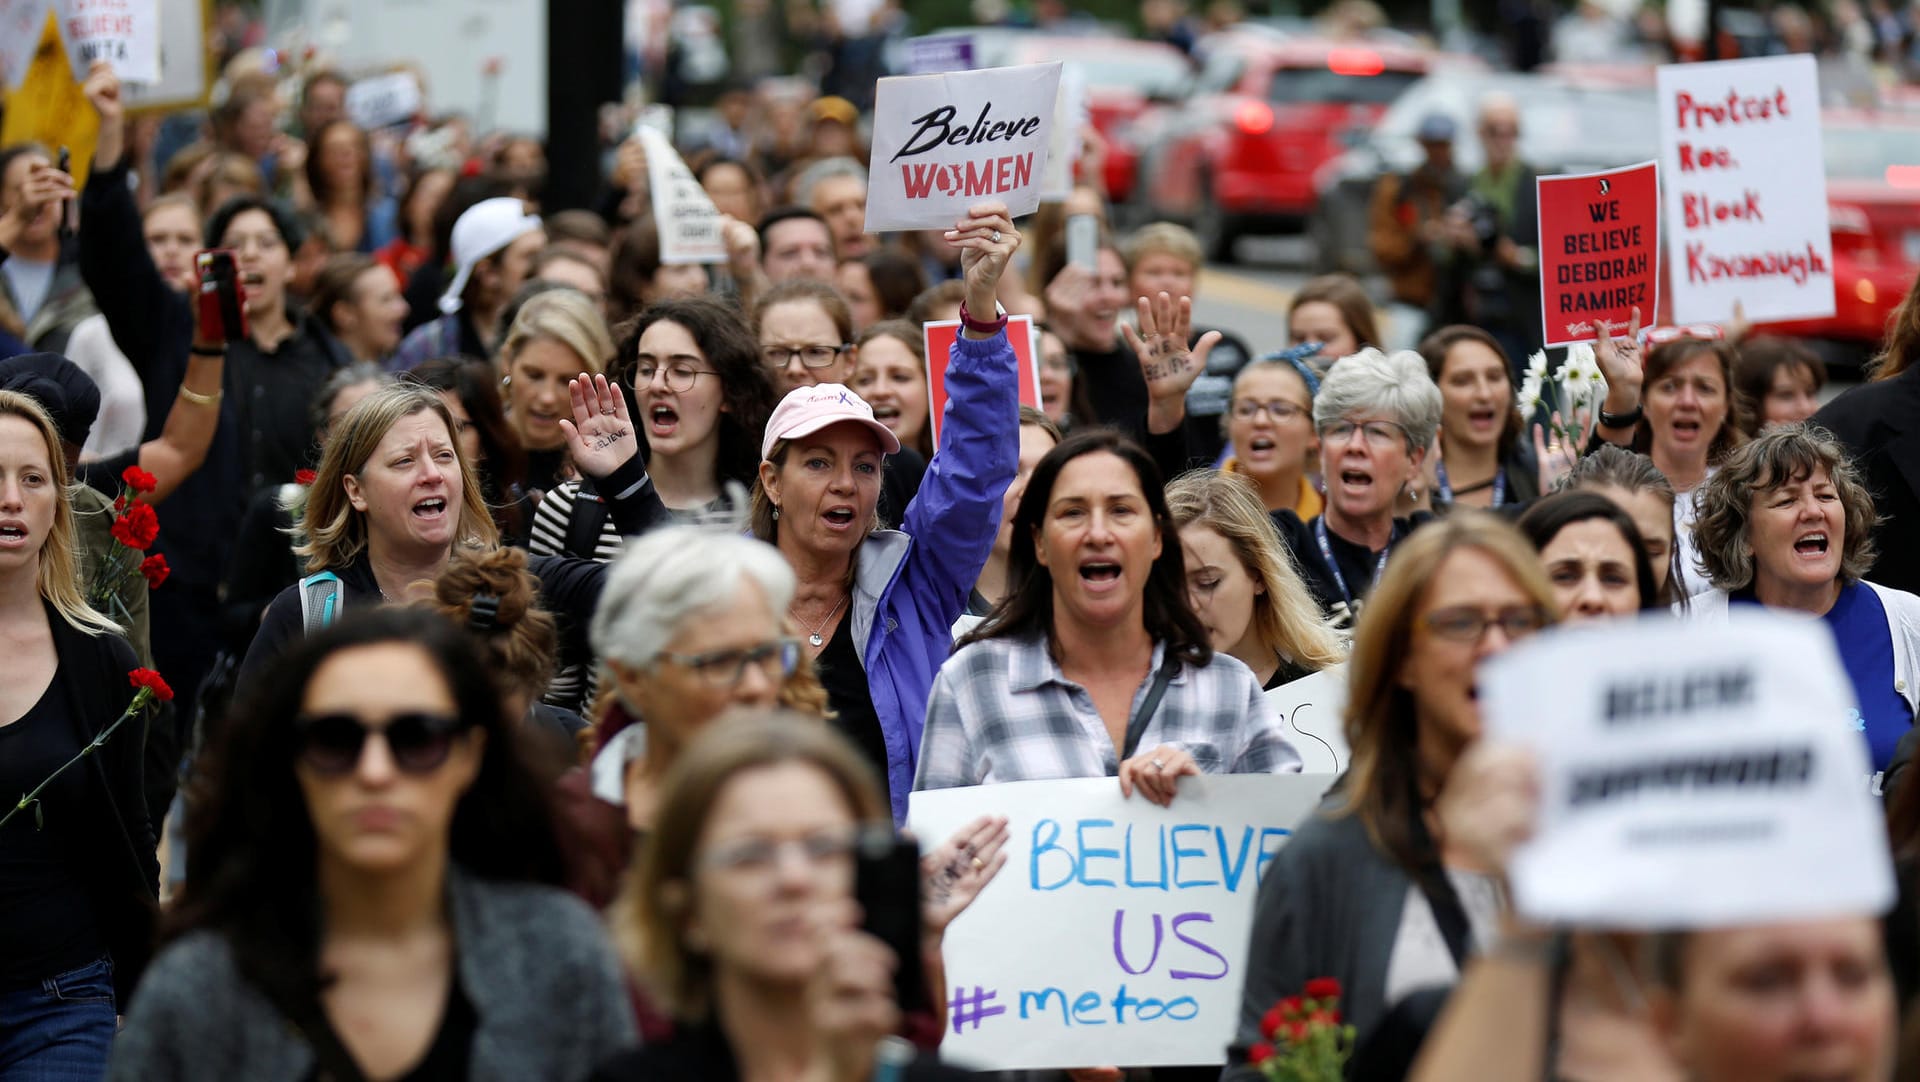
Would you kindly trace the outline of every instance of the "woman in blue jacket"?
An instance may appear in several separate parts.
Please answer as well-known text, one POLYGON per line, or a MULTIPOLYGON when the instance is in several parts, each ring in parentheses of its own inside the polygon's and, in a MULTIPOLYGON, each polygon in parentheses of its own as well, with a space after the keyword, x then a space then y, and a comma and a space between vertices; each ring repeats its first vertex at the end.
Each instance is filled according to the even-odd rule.
POLYGON ((839 726, 882 771, 895 820, 904 821, 933 676, 951 651, 950 625, 961 614, 998 533, 1002 496, 1015 474, 1018 455, 1017 365, 995 297, 998 283, 1021 239, 1003 204, 976 205, 945 237, 961 254, 966 291, 962 333, 950 351, 944 379, 948 402, 936 451, 897 531, 876 528, 882 458, 900 446, 863 400, 842 385, 824 384, 794 390, 774 412, 763 439, 759 482, 753 494, 752 533, 777 547, 793 567, 800 585, 787 612, 816 662, 839 726))

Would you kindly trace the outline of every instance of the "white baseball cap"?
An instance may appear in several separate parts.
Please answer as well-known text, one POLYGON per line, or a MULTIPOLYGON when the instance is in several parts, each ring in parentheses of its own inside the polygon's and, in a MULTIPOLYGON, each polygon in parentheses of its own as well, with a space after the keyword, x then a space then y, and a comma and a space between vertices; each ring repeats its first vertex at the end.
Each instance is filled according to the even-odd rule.
POLYGON ((462 295, 475 264, 505 248, 522 236, 542 228, 542 220, 538 215, 526 213, 524 201, 511 197, 498 197, 479 202, 460 215, 453 228, 451 238, 451 256, 458 269, 438 303, 441 312, 453 314, 462 308, 462 295))

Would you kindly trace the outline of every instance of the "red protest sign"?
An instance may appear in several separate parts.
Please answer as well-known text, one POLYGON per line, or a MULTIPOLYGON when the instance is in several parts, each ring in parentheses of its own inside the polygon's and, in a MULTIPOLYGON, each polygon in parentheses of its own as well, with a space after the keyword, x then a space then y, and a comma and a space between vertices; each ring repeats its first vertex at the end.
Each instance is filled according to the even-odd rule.
POLYGON ((1596 320, 1604 320, 1611 334, 1624 334, 1635 306, 1650 320, 1658 301, 1659 197, 1656 163, 1647 163, 1591 174, 1538 177, 1539 243, 1544 343, 1553 347, 1594 340, 1596 320))
MULTIPOLYGON (((928 385, 930 397, 929 419, 933 441, 937 448, 947 397, 944 378, 952 347, 960 332, 960 321, 940 321, 924 324, 923 331, 928 367, 928 385)), ((1018 361, 1020 404, 1040 408, 1038 356, 1031 317, 1024 315, 1009 316, 1006 332, 1018 361)))

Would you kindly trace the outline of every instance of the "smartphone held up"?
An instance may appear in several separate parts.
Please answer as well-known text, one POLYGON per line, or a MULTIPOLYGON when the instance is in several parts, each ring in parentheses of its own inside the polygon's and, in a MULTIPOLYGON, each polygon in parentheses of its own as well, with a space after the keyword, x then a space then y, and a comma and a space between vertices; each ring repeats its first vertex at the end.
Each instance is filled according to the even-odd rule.
POLYGON ((200 339, 207 343, 229 342, 245 337, 248 332, 245 302, 245 288, 240 278, 234 252, 228 248, 197 251, 195 259, 198 282, 197 297, 200 339))

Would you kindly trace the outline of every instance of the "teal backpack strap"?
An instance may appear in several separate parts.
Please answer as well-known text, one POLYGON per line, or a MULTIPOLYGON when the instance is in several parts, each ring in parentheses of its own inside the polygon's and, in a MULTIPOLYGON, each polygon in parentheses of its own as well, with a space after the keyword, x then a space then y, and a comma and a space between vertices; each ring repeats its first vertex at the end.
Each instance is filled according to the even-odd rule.
POLYGON ((311 635, 330 626, 337 619, 343 598, 343 586, 337 575, 329 570, 301 578, 299 585, 303 634, 311 635))

